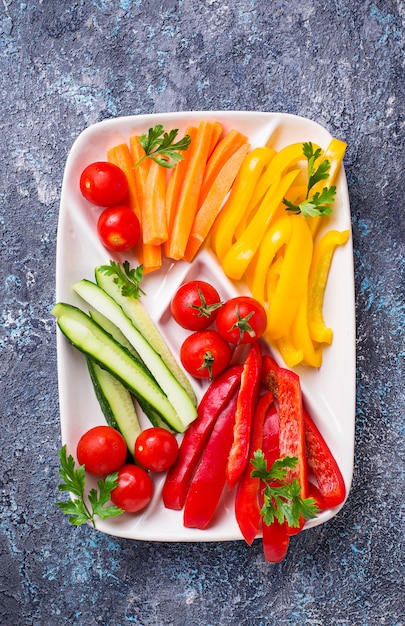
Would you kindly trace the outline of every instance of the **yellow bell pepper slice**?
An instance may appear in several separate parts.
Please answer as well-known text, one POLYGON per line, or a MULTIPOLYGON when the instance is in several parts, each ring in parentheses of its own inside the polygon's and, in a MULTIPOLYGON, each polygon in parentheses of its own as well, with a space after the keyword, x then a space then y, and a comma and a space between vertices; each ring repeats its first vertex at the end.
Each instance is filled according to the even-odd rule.
POLYGON ((235 229, 242 218, 246 210, 254 190, 262 172, 273 156, 273 152, 270 148, 262 147, 258 147, 249 152, 246 156, 235 180, 230 194, 224 206, 221 210, 211 230, 211 247, 219 259, 222 259, 233 243, 235 229))
POLYGON ((270 187, 259 207, 256 213, 238 240, 232 246, 228 251, 222 261, 222 266, 225 273, 229 277, 236 280, 241 279, 258 248, 265 233, 285 195, 301 170, 294 170, 282 177, 278 185, 270 187))
MULTIPOLYGON (((279 182, 281 176, 287 172, 291 167, 296 166, 297 162, 306 160, 303 151, 303 143, 293 143, 295 144, 290 144, 278 151, 266 169, 261 180, 260 184, 266 189, 272 185, 279 182)), ((320 147, 315 144, 313 144, 315 150, 320 147)), ((259 188, 256 192, 259 193, 259 188)))
POLYGON ((263 239, 255 259, 254 272, 249 273, 249 285, 253 296, 261 302, 268 302, 268 324, 265 335, 271 340, 278 339, 287 334, 295 318, 301 298, 306 289, 313 248, 312 237, 305 219, 298 215, 285 215, 277 220, 269 229, 263 239), (270 267, 277 253, 284 249, 283 260, 278 281, 269 281, 272 286, 267 285, 267 276, 270 267), (269 290, 266 297, 266 285, 269 290))
POLYGON ((304 357, 302 348, 297 348, 293 345, 290 334, 280 338, 276 343, 279 351, 287 367, 293 368, 302 362, 304 357))
POLYGON ((323 315, 323 303, 325 290, 333 255, 337 246, 345 244, 348 240, 350 234, 349 230, 342 231, 332 230, 328 230, 320 239, 315 246, 309 275, 308 288, 308 321, 310 334, 313 340, 319 343, 331 344, 333 336, 332 329, 326 326, 323 315))
POLYGON ((268 169, 272 160, 276 154, 275 150, 271 148, 267 149, 271 151, 271 157, 269 163, 262 173, 257 184, 243 216, 235 230, 235 238, 237 239, 241 236, 247 225, 255 213, 266 192, 268 191, 268 186, 264 180, 268 169))
POLYGON ((309 332, 308 315, 308 308, 307 304, 308 300, 308 294, 306 290, 300 302, 297 314, 291 329, 291 337, 293 345, 297 348, 302 350, 303 360, 306 364, 316 368, 320 367, 322 363, 322 349, 314 344, 309 332))
MULTIPOLYGON (((311 193, 321 192, 325 185, 329 187, 335 184, 337 179, 347 146, 345 142, 335 138, 332 138, 322 157, 321 161, 329 160, 330 164, 329 176, 327 180, 320 181, 312 188, 311 193)), ((323 217, 319 216, 307 218, 313 238, 315 238, 319 230, 323 217)))
MULTIPOLYGON (((277 339, 287 334, 296 316, 300 302, 306 291, 309 271, 313 252, 313 245, 311 233, 305 219, 300 215, 286 217, 291 220, 291 234, 290 239, 285 248, 283 265, 274 294, 268 294, 268 300, 272 303, 269 309, 268 323, 266 332, 269 338, 277 339)), ((280 221, 287 218, 282 217, 280 221)))
POLYGON ((263 304, 267 300, 266 291, 267 275, 270 267, 278 251, 279 251, 290 242, 291 232, 292 216, 286 215, 273 224, 266 233, 258 250, 255 259, 246 276, 248 285, 253 297, 263 304))

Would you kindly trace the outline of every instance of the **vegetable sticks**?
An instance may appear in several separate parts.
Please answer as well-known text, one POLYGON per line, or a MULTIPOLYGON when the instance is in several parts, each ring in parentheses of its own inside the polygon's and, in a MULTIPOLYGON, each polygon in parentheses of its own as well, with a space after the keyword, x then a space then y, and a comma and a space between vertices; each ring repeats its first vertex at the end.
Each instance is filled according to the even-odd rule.
POLYGON ((208 161, 204 176, 199 199, 199 207, 203 204, 211 188, 219 173, 230 158, 242 145, 247 144, 247 137, 235 129, 230 129, 217 144, 208 161))
POLYGON ((199 195, 207 162, 210 152, 214 123, 207 121, 202 121, 199 126, 193 143, 190 147, 191 152, 190 159, 185 175, 171 231, 170 243, 168 247, 168 256, 176 260, 183 258, 186 248, 193 221, 197 208, 199 195))
POLYGON ((226 160, 214 181, 212 183, 203 203, 198 210, 194 218, 190 234, 184 256, 185 260, 191 262, 207 237, 226 197, 230 190, 245 157, 249 150, 249 144, 245 143, 237 149, 233 155, 226 160))
MULTIPOLYGON (((184 159, 177 164, 175 168, 171 171, 167 186, 166 195, 166 218, 168 230, 168 238, 162 247, 167 257, 169 254, 170 238, 177 206, 184 178, 191 156, 191 146, 184 154, 184 159)), ((197 128, 193 126, 189 126, 186 130, 186 134, 190 136, 192 147, 197 132, 197 128)))
POLYGON ((142 218, 142 222, 143 240, 144 244, 159 245, 166 241, 168 234, 166 218, 166 206, 165 202, 166 190, 166 170, 153 160, 150 165, 146 180, 141 212, 142 218))
POLYGON ((131 135, 129 141, 129 145, 133 163, 136 188, 140 202, 142 203, 148 173, 151 162, 148 158, 141 162, 135 168, 135 164, 139 162, 145 155, 145 150, 140 144, 138 135, 131 135))

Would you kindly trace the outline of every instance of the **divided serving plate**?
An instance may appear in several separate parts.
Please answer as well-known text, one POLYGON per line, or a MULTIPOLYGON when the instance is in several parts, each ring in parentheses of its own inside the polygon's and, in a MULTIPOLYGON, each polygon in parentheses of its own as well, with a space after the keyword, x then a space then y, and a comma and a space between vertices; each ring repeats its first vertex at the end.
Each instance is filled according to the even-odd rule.
MULTIPOLYGON (((121 262, 127 259, 133 267, 138 263, 131 252, 114 255, 106 250, 99 241, 96 228, 100 208, 90 205, 80 194, 79 179, 83 168, 94 161, 105 160, 108 148, 128 140, 131 134, 142 134, 160 122, 167 131, 178 127, 180 138, 190 123, 197 125, 202 119, 215 119, 223 125, 225 131, 235 128, 247 135, 252 148, 269 144, 277 150, 291 143, 311 141, 325 149, 332 137, 321 125, 304 118, 280 113, 221 111, 200 111, 131 116, 112 119, 95 124, 82 132, 73 145, 67 160, 62 187, 57 243, 56 300, 76 305, 86 311, 86 304, 72 291, 71 286, 83 277, 94 281, 94 267, 108 263, 111 258, 121 262)), ((294 368, 300 376, 305 403, 334 455, 343 475, 348 493, 350 488, 353 470, 355 403, 355 320, 353 259, 352 242, 350 237, 346 245, 336 248, 324 300, 324 313, 327 324, 333 328, 334 338, 331 346, 324 349, 322 366, 319 370, 302 366, 294 368)), ((136 540, 188 542, 193 541, 225 541, 242 539, 233 511, 234 491, 224 493, 213 522, 206 530, 190 529, 183 526, 183 512, 164 509, 160 495, 165 475, 155 478, 155 495, 149 507, 140 514, 127 514, 97 522, 97 527, 101 532, 136 540)), ((183 282, 197 278, 205 280, 215 285, 224 299, 246 292, 242 283, 236 284, 227 279, 214 255, 204 248, 192 263, 165 261, 162 269, 144 277, 142 286, 146 294, 142 301, 176 355, 187 333, 171 319, 169 307, 174 292, 183 282)), ((58 372, 62 442, 74 457, 79 438, 87 429, 105 422, 93 390, 84 356, 69 344, 58 330, 57 335, 58 372)), ((332 217, 328 219, 328 228, 351 229, 350 207, 345 172, 342 166, 337 183, 337 193, 332 217)), ((322 512, 316 519, 307 522, 305 529, 327 522, 342 506, 322 512)), ((193 381, 197 397, 201 398, 207 384, 193 381)), ((141 423, 145 427, 149 424, 141 414, 141 423)), ((277 352, 273 351, 275 358, 284 365, 277 352)))

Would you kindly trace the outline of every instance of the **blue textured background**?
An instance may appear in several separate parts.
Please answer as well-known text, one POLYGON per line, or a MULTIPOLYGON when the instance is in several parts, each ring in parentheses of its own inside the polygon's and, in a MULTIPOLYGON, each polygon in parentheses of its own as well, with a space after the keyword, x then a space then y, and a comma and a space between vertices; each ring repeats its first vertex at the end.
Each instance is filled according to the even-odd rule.
POLYGON ((135 0, 23 1, 5 0, 0 5, 1 81, 0 136, 1 312, 0 326, 1 432, 0 625, 5 626, 97 625, 188 626, 341 625, 364 626, 405 624, 403 599, 404 493, 404 394, 403 371, 404 341, 404 6, 400 0, 333 0, 273 0, 135 0), (289 112, 312 118, 349 144, 345 161, 353 218, 357 323, 357 403, 355 467, 352 491, 345 507, 331 522, 297 536, 283 564, 265 565, 259 541, 251 549, 242 542, 176 545, 133 542, 112 538, 85 527, 74 529, 52 503, 59 498, 57 450, 60 444, 54 322, 48 313, 54 301, 55 248, 59 199, 65 159, 74 140, 86 126, 112 116, 191 109, 239 109, 289 112))

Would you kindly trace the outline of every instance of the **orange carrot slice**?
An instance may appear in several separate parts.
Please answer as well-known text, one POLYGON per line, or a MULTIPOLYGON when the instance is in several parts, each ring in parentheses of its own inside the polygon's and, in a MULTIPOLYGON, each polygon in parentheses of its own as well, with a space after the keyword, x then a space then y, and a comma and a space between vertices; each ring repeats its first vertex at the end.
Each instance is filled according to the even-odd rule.
POLYGON ((125 142, 120 144, 110 148, 107 152, 107 160, 121 168, 128 180, 128 203, 130 207, 135 213, 141 224, 141 206, 140 199, 137 192, 132 157, 128 146, 125 142))
POLYGON ((145 186, 142 208, 142 224, 143 240, 144 244, 159 245, 166 241, 168 233, 167 229, 165 200, 166 192, 166 169, 155 162, 151 162, 145 186))
POLYGON ((209 156, 211 155, 221 137, 223 131, 223 127, 218 121, 214 121, 213 124, 213 129, 210 148, 209 152, 209 156))
POLYGON ((191 230, 184 257, 185 261, 192 261, 208 235, 213 224, 230 189, 235 179, 244 159, 250 148, 250 144, 246 143, 237 149, 231 157, 224 163, 207 194, 205 201, 196 213, 191 230))
POLYGON ((168 237, 163 246, 164 253, 168 256, 170 244, 170 237, 172 230, 174 219, 179 198, 184 178, 191 156, 193 143, 197 132, 197 128, 193 126, 189 126, 186 130, 185 134, 190 136, 191 142, 189 147, 183 154, 183 160, 178 162, 175 167, 170 172, 166 192, 166 217, 168 232, 168 237))
MULTIPOLYGON (((125 174, 128 182, 128 190, 127 197, 124 202, 133 210, 141 226, 141 204, 136 185, 134 172, 131 154, 128 145, 125 143, 121 143, 108 149, 107 154, 107 160, 121 168, 125 174)), ((143 247, 142 240, 139 240, 134 249, 135 254, 140 264, 143 254, 143 247)))
POLYGON ((214 123, 209 121, 202 121, 199 126, 193 144, 189 148, 191 151, 190 160, 185 175, 173 223, 169 248, 168 256, 176 260, 183 258, 196 211, 203 178, 211 146, 214 123))
POLYGON ((203 204, 214 182, 225 163, 235 152, 241 146, 247 142, 247 137, 235 129, 232 129, 218 142, 208 161, 202 184, 199 200, 199 207, 203 204))
MULTIPOLYGON (((141 163, 134 168, 135 180, 137 192, 142 204, 146 182, 146 181, 151 161, 150 159, 144 159, 141 163)), ((135 135, 132 135, 129 140, 129 145, 134 167, 146 153, 139 142, 139 136, 135 135)))
MULTIPOLYGON (((107 152, 107 160, 119 166, 124 172, 128 181, 128 185, 127 204, 135 213, 140 223, 142 232, 141 198, 139 198, 137 187, 135 180, 135 173, 130 149, 126 143, 122 143, 110 148, 107 152)), ((162 258, 160 246, 145 245, 141 239, 136 245, 134 251, 139 263, 143 264, 145 273, 152 271, 161 267, 162 263, 162 258)))
POLYGON ((142 263, 145 274, 152 272, 161 268, 162 264, 162 251, 160 245, 154 245, 144 244, 142 250, 142 256, 139 263, 142 263))

